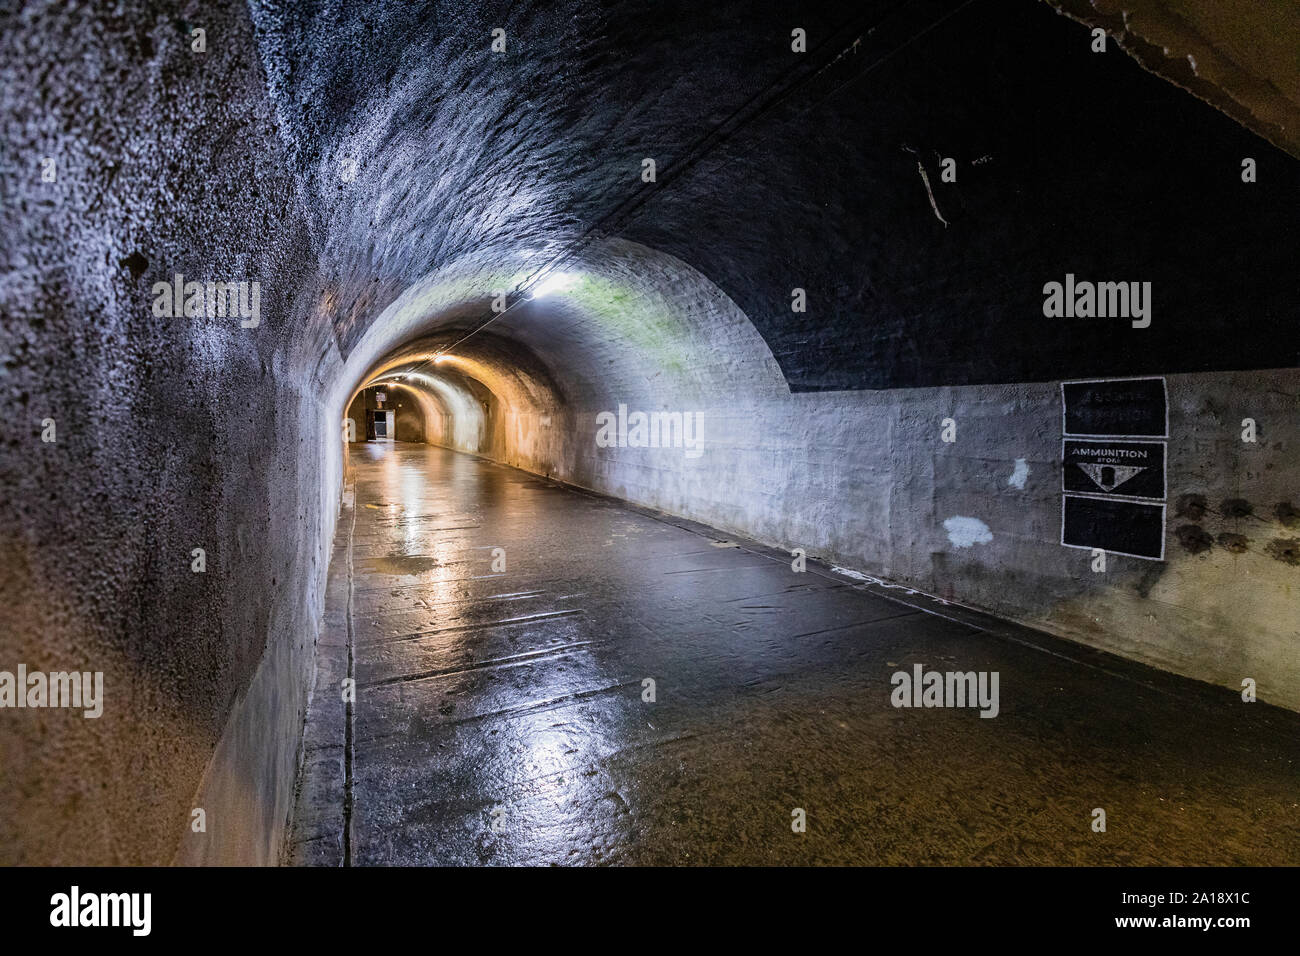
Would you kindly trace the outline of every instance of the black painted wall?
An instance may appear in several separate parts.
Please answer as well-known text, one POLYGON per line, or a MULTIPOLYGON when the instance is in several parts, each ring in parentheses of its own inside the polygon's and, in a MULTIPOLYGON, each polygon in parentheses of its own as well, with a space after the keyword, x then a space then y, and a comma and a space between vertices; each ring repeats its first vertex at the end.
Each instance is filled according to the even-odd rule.
POLYGON ((1141 68, 1114 45, 1094 54, 1090 32, 1037 0, 929 0, 822 3, 570 3, 406 4, 383 9, 339 2, 298 5, 290 12, 253 8, 292 160, 318 193, 311 209, 340 284, 350 290, 336 321, 343 350, 405 285, 460 256, 559 251, 588 233, 624 236, 674 254, 710 277, 740 305, 764 335, 795 391, 1038 381, 1087 376, 1295 366, 1298 358, 1296 252, 1300 164, 1212 108, 1141 68), (1094 281, 1150 281, 1155 302, 1152 327, 1135 331, 1122 319, 1048 319, 1042 314, 1043 286, 1069 273, 1094 281), (334 166, 346 154, 359 159, 358 182, 341 186, 334 166), (639 176, 643 157, 656 159, 660 181, 645 187, 639 176), (790 31, 807 29, 809 53, 791 53, 790 31), (495 26, 507 29, 507 53, 487 51, 495 26), (1242 183, 1241 160, 1256 158, 1259 182, 1242 183), (794 287, 808 291, 807 313, 789 309, 794 287), (943 157, 957 160, 957 183, 941 182, 943 157), (917 162, 923 165, 944 223, 935 216, 917 162))
POLYGON ((1039 381, 1070 377, 1294 366, 1300 349, 1300 163, 1133 62, 1112 44, 1104 55, 1091 52, 1089 31, 1039 4, 978 1, 859 80, 852 79, 914 33, 894 29, 738 135, 698 174, 664 193, 631 235, 689 260, 727 290, 759 327, 795 390, 901 387, 1039 381), (1069 272, 1081 279, 1151 281, 1154 307, 1151 327, 1136 330, 1124 319, 1050 319, 1043 316, 1043 285, 1069 272), (807 287, 808 313, 791 314, 790 288, 807 287), (1259 182, 1242 183, 1242 157, 1256 158, 1259 182), (957 159, 957 183, 941 182, 941 158, 957 159), (933 212, 917 162, 922 162, 945 226, 933 212))

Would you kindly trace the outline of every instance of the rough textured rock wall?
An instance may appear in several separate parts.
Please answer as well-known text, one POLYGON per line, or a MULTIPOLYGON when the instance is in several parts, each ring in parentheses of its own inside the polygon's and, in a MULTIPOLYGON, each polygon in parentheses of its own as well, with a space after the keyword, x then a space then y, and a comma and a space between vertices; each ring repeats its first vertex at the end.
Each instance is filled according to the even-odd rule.
POLYGON ((1300 84, 1295 37, 1300 31, 1300 8, 1286 0, 1046 0, 1054 6, 1091 27, 1104 29, 1139 63, 1208 102, 1294 156, 1300 157, 1300 84))
POLYGON ((32 5, 5 15, 0 34, 4 139, 0 307, 0 390, 7 409, 0 466, 0 642, 5 669, 104 671, 104 713, 96 720, 60 709, 0 713, 0 862, 164 864, 174 859, 272 861, 287 801, 324 559, 319 543, 333 525, 335 506, 322 491, 324 416, 312 383, 315 347, 306 345, 293 297, 312 276, 311 248, 295 185, 283 165, 246 10, 203 4, 180 16, 146 4, 32 5), (243 329, 240 317, 157 317, 151 285, 180 273, 188 280, 260 281, 260 324, 243 329), (206 809, 206 834, 190 831, 193 807, 206 809), (193 25, 206 29, 206 53, 191 51, 193 25), (196 547, 206 552, 204 573, 190 570, 196 547), (42 442, 45 419, 54 419, 56 442, 42 442), (44 158, 54 159, 55 180, 42 181, 44 158))

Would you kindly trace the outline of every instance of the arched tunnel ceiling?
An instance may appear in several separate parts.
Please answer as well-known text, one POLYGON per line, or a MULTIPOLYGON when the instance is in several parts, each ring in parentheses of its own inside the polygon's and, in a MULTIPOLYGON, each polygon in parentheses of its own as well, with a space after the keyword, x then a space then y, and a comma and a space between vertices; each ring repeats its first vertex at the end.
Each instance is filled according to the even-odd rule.
POLYGON ((677 400, 726 405, 741 392, 755 398, 788 394, 788 387, 768 346, 740 309, 706 277, 675 257, 626 240, 599 238, 566 260, 566 269, 548 274, 563 286, 548 293, 539 287, 515 300, 509 311, 485 326, 484 316, 493 317, 491 289, 510 289, 529 278, 528 256, 502 253, 489 263, 473 255, 435 271, 406 289, 358 334, 341 375, 333 384, 332 406, 339 407, 354 387, 381 374, 423 362, 429 372, 455 373, 479 382, 512 409, 552 410, 568 407, 607 406, 610 401, 659 401, 665 391, 677 400), (447 364, 432 365, 434 354, 441 353, 447 364))
POLYGON ((399 295, 453 263, 525 263, 525 274, 585 237, 620 236, 681 260, 716 284, 753 322, 793 391, 1045 380, 1070 376, 1274 367, 1297 364, 1293 277, 1296 210, 1275 197, 1300 188, 1300 164, 1215 110, 1140 68, 1120 51, 1092 54, 1087 30, 1035 0, 1023 2, 908 0, 807 4, 530 3, 457 5, 417 3, 381 10, 337 0, 311 8, 252 4, 271 95, 313 218, 336 339, 346 357, 399 295), (1152 327, 1130 334, 1125 320, 1045 319, 1042 287, 1068 273, 1090 280, 1152 282, 1152 327), (1270 188, 1252 188, 1239 178, 1242 157, 1255 157, 1270 188), (808 30, 808 54, 791 53, 790 33, 795 26, 808 30), (639 176, 644 157, 656 160, 660 180, 647 187, 639 176), (957 182, 940 179, 944 157, 957 160, 957 182), (506 30, 506 53, 488 48, 496 27, 506 30), (807 312, 790 310, 794 288, 806 290, 807 312))

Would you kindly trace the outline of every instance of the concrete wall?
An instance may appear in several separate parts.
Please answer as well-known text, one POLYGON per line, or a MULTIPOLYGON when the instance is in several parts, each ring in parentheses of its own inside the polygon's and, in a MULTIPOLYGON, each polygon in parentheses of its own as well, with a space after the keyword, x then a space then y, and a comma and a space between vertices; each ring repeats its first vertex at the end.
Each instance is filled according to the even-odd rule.
POLYGON ((412 442, 424 442, 426 438, 423 416, 418 407, 412 401, 395 403, 394 408, 395 421, 394 428, 394 436, 397 441, 412 442))
POLYGON ((1060 391, 1056 383, 797 396, 771 402, 703 408, 708 451, 693 463, 676 451, 594 448, 595 409, 579 415, 586 449, 557 473, 582 485, 824 558, 840 565, 1010 618, 1174 672, 1240 690, 1244 677, 1257 680, 1261 700, 1300 710, 1300 623, 1294 600, 1300 581, 1300 524, 1295 513, 1300 465, 1300 371, 1170 376, 1169 505, 1165 562, 1110 555, 1105 573, 1092 572, 1089 552, 1061 547, 1060 391), (968 545, 950 535, 943 522, 954 517, 974 518, 986 525, 991 539, 968 545), (1242 443, 1240 422, 1249 416, 1261 424, 1258 444, 1242 443), (952 445, 940 441, 941 420, 955 419, 958 438, 952 445))
POLYGON ((1300 7, 1282 0, 1045 0, 1053 6, 1092 27, 1100 26, 1143 66, 1183 87, 1295 156, 1300 156, 1300 74, 1296 70, 1294 38, 1300 33, 1300 7))
POLYGON ((337 507, 338 436, 335 412, 319 401, 333 339, 295 297, 315 290, 310 238, 292 177, 284 170, 247 13, 241 6, 205 5, 184 15, 141 5, 30 4, 0 24, 0 114, 4 142, 0 215, 0 400, 8 410, 0 429, 0 669, 103 671, 104 715, 94 720, 66 710, 0 710, 0 864, 165 864, 171 862, 274 862, 290 799, 326 558, 337 507), (241 329, 239 318, 155 316, 152 284, 180 272, 189 280, 260 281, 260 325, 241 329), (207 52, 191 52, 190 25, 207 29, 207 52), (206 833, 191 830, 193 808, 206 810, 206 833), (195 547, 206 550, 205 573, 190 570, 195 547), (56 160, 54 182, 41 180, 43 157, 56 160), (42 422, 55 420, 57 442, 42 442, 42 422))

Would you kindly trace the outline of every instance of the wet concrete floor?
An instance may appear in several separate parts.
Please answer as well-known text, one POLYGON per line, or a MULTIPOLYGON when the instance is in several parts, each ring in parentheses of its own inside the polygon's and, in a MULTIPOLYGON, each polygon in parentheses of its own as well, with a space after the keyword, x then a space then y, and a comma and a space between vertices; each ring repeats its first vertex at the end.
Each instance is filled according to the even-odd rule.
POLYGON ((455 452, 423 445, 353 445, 353 498, 340 519, 288 863, 305 864, 1294 864, 1300 861, 1300 716, 972 613, 852 580, 814 564, 796 574, 787 554, 674 518, 634 509, 455 452), (974 708, 895 708, 891 676, 918 664, 928 670, 999 672, 999 713, 986 719, 974 708), (1105 809, 1106 831, 1094 832, 1094 808, 1105 809), (355 703, 339 690, 352 674, 355 703))

